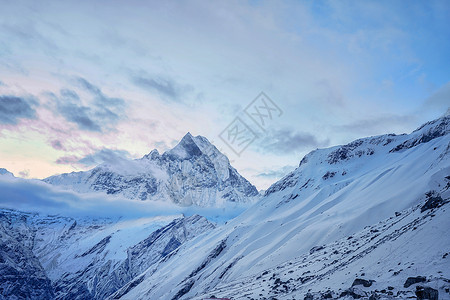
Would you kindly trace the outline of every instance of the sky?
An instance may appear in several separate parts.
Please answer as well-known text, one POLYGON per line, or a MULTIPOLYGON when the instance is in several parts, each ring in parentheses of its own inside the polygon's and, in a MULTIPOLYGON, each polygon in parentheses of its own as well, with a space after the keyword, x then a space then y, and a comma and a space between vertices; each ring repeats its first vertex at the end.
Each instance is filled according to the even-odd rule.
POLYGON ((40 1, 0 0, 0 166, 23 178, 43 178, 56 174, 90 169, 98 164, 124 158, 139 158, 156 148, 162 153, 174 146, 188 132, 206 137, 229 158, 233 166, 259 189, 264 189, 296 167, 304 155, 315 149, 348 143, 357 138, 388 133, 409 133, 426 121, 443 116, 450 105, 450 1, 127 1, 40 1), (234 140, 232 130, 246 128, 247 138, 234 140))

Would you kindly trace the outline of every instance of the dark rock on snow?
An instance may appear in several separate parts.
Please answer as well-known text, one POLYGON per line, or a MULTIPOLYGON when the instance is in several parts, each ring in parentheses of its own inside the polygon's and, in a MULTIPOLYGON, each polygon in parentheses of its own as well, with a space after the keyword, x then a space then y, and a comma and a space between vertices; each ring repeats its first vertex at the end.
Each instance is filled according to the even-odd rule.
POLYGON ((420 276, 416 276, 418 277, 408 277, 404 284, 404 288, 407 288, 412 285, 417 283, 424 282, 426 281, 426 277, 420 276))
POLYGON ((352 285, 352 287, 358 285, 363 285, 365 287, 370 287, 374 281, 375 280, 368 280, 362 279, 356 278, 358 279, 355 279, 352 285))
POLYGON ((428 287, 417 286, 416 289, 415 293, 418 299, 420 300, 425 299, 434 300, 438 300, 438 291, 432 288, 428 287))

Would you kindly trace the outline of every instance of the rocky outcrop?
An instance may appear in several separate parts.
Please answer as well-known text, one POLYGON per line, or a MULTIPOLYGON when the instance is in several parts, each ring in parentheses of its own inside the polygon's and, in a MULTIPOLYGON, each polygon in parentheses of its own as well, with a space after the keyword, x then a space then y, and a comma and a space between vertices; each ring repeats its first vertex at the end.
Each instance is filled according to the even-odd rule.
POLYGON ((404 284, 404 288, 407 288, 412 285, 417 283, 424 282, 426 281, 426 277, 420 276, 416 276, 418 277, 408 277, 404 284))
POLYGON ((373 280, 368 280, 357 278, 357 280, 356 278, 352 284, 352 288, 353 286, 362 285, 365 287, 369 287, 373 285, 371 284, 375 281, 373 280))
POLYGON ((418 300, 426 300, 424 299, 433 300, 438 300, 438 291, 430 287, 426 287, 418 286, 416 289, 415 293, 417 297, 418 300))

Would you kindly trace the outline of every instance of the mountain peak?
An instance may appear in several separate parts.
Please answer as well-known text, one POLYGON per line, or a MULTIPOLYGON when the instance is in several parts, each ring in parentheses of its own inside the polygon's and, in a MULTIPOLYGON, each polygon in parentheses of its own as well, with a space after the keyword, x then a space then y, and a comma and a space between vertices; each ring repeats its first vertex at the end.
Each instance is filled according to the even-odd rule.
POLYGON ((160 155, 157 149, 153 149, 150 153, 144 156, 144 158, 148 159, 153 160, 159 157, 160 155))
POLYGON ((5 175, 10 177, 14 177, 13 173, 9 172, 8 170, 4 168, 0 168, 0 176, 5 175))
POLYGON ((191 134, 189 131, 181 140, 179 144, 187 145, 194 144, 196 145, 195 139, 191 134))
MULTIPOLYGON (((173 148, 162 154, 165 156, 174 156, 180 158, 185 159, 189 158, 193 156, 198 156, 202 154, 201 149, 196 141, 201 136, 195 137, 189 132, 187 132, 177 145, 173 148)), ((154 149, 143 157, 147 159, 154 160, 160 157, 160 154, 157 149, 154 149)))
POLYGON ((168 154, 172 156, 175 156, 183 159, 187 159, 195 156, 199 156, 203 154, 203 153, 200 148, 197 144, 195 140, 196 138, 192 136, 190 132, 188 132, 174 148, 166 152, 168 154))
POLYGON ((194 138, 190 132, 187 132, 183 138, 182 139, 186 138, 190 138, 193 139, 194 138))

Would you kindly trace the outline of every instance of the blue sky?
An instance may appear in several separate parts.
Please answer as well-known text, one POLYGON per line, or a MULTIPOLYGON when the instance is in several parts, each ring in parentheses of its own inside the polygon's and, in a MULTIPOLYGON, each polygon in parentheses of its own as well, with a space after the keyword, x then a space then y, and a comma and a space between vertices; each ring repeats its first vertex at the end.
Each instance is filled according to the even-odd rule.
POLYGON ((156 148, 161 152, 173 146, 187 132, 205 136, 228 156, 237 170, 260 188, 265 188, 297 165, 303 155, 316 148, 346 143, 363 136, 411 131, 426 121, 444 115, 450 102, 450 2, 446 1, 119 1, 3 1, 0 16, 0 165, 23 177, 43 178, 53 174, 91 168, 95 164, 119 156, 138 158, 156 148), (258 138, 238 157, 218 136, 237 117, 251 124, 242 111, 262 90, 282 109, 282 115, 272 120, 266 131, 257 131, 258 138))

